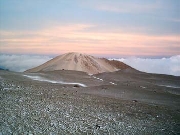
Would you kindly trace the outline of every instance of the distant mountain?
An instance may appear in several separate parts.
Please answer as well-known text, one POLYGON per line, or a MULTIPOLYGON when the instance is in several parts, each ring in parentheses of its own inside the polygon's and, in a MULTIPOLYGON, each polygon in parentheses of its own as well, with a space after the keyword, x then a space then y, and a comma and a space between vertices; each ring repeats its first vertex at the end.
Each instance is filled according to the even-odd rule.
POLYGON ((95 74, 105 72, 113 72, 119 70, 120 70, 129 68, 134 69, 129 66, 123 63, 123 62, 112 60, 113 61, 103 58, 97 58, 86 54, 71 52, 72 53, 68 53, 58 56, 51 60, 37 67, 30 69, 24 72, 34 72, 45 71, 64 70, 73 70, 86 72, 90 74, 95 74))
POLYGON ((1 66, 0 65, 0 70, 4 70, 8 71, 10 70, 5 68, 1 66))

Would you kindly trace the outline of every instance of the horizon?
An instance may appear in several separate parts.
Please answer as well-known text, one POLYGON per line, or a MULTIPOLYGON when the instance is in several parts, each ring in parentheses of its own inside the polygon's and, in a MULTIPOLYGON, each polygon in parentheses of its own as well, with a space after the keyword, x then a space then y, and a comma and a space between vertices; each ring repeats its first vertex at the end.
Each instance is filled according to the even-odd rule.
MULTIPOLYGON (((119 58, 111 57, 110 57, 106 59, 113 60, 117 60, 122 62, 140 71, 146 72, 149 73, 166 74, 169 75, 180 76, 180 55, 176 55, 176 56, 167 57, 155 58, 150 58, 144 57, 146 58, 140 57, 117 57, 119 58)), ((16 55, 17 54, 0 54, 0 68, 8 69, 11 71, 22 72, 29 69, 40 65, 56 57, 57 56, 43 55, 32 55, 23 54, 25 55, 20 54, 16 55)))
POLYGON ((58 0, 52 1, 48 0, 30 1, 8 0, 10 1, 0 1, 0 54, 31 55, 46 55, 55 56, 69 52, 80 52, 99 57, 113 58, 131 57, 154 58, 169 58, 173 56, 180 55, 180 14, 179 16, 180 8, 180 1, 176 0, 169 1, 165 0, 153 1, 149 0, 145 1, 140 0, 134 1, 106 1, 101 0, 97 1, 88 1, 84 2, 80 0, 70 1, 69 0, 65 1, 58 0))
MULTIPOLYGON (((134 55, 130 56, 126 55, 122 55, 116 56, 112 54, 108 55, 91 54, 80 52, 74 52, 77 53, 85 54, 101 58, 105 58, 109 59, 114 58, 114 59, 127 58, 142 58, 147 59, 145 58, 150 59, 156 59, 169 58, 175 56, 179 56, 180 54, 178 55, 162 56, 140 56, 136 55, 136 56, 134 55)), ((73 51, 72 52, 68 52, 57 54, 40 54, 36 53, 32 54, 24 53, 0 53, 0 55, 15 55, 19 56, 23 55, 34 56, 46 56, 54 58, 61 55, 68 53, 72 53, 73 51)))

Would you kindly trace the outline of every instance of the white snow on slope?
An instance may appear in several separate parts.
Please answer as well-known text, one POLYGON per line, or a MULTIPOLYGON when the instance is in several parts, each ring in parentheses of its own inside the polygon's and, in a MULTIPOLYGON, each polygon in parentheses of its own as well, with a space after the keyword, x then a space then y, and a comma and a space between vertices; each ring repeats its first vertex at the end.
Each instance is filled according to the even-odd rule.
POLYGON ((168 85, 160 85, 158 86, 162 86, 170 88, 180 88, 180 87, 176 86, 168 85))
POLYGON ((83 87, 87 87, 85 84, 73 82, 74 83, 70 82, 56 81, 43 78, 44 77, 37 76, 23 75, 23 76, 33 79, 31 80, 43 81, 53 83, 65 84, 72 85, 78 85, 83 87))
POLYGON ((112 82, 108 82, 113 85, 118 85, 112 82))

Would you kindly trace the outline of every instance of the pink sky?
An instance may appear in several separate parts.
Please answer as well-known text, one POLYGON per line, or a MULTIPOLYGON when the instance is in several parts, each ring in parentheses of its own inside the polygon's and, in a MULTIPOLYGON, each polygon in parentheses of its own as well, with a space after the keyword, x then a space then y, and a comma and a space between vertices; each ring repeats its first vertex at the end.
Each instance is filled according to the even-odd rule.
POLYGON ((150 0, 127 0, 129 1, 113 0, 109 1, 105 0, 85 0, 87 1, 77 0, 74 1, 70 0, 45 0, 32 1, 6 0, 0 0, 0 54, 29 54, 58 55, 69 52, 80 52, 98 56, 109 57, 137 56, 152 57, 168 57, 180 54, 180 7, 179 9, 180 1, 178 0, 158 0, 154 1, 150 0))
POLYGON ((94 25, 84 24, 73 24, 71 25, 66 25, 54 26, 47 29, 43 29, 36 31, 1 31, 0 34, 1 38, 0 39, 1 46, 0 47, 0 53, 5 53, 28 54, 54 54, 56 55, 68 52, 80 52, 90 54, 105 56, 138 56, 162 56, 165 54, 168 56, 180 54, 178 49, 170 49, 173 48, 178 48, 180 44, 180 36, 178 35, 159 36, 142 34, 136 33, 130 33, 124 32, 120 30, 115 32, 110 30, 104 31, 91 30, 91 28, 95 27, 94 25))

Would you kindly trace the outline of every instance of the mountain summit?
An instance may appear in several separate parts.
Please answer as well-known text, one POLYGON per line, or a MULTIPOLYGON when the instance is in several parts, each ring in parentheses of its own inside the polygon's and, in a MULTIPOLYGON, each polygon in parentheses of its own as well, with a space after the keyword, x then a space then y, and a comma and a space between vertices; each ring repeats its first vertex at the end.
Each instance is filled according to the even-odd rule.
POLYGON ((24 72, 34 72, 45 71, 64 70, 70 70, 81 71, 86 72, 90 74, 95 74, 105 72, 112 72, 123 69, 132 68, 122 62, 113 60, 109 60, 104 58, 98 58, 85 54, 73 52, 70 53, 67 53, 56 57, 49 61, 37 67, 30 69, 24 72))

